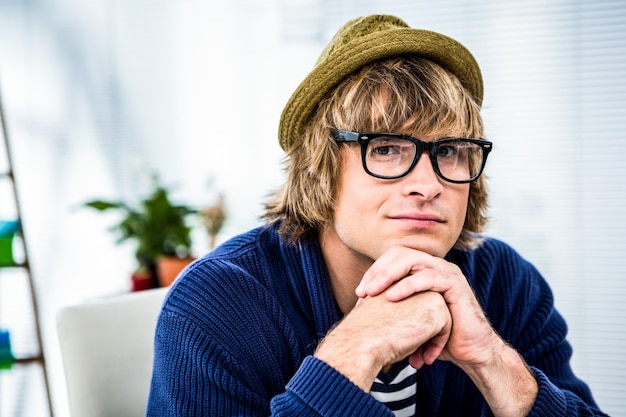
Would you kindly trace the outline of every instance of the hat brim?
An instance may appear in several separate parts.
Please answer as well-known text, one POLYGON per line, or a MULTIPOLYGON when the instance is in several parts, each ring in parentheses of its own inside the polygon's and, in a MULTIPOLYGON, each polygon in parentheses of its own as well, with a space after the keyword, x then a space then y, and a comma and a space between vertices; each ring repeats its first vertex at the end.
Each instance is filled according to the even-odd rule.
POLYGON ((421 56, 438 64, 456 76, 480 106, 483 96, 482 76, 478 64, 473 56, 462 44, 451 38, 436 32, 410 28, 399 28, 391 30, 372 33, 362 37, 358 42, 351 42, 336 49, 327 57, 319 62, 300 84, 289 99, 281 115, 278 136, 281 147, 286 151, 296 142, 324 96, 346 77, 368 64, 381 59, 408 54, 421 56))

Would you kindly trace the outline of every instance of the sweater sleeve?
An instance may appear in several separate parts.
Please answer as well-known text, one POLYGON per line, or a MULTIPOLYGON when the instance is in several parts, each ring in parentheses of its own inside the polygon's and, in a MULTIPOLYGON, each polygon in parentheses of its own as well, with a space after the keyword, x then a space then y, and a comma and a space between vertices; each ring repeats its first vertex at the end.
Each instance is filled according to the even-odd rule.
POLYGON ((553 383, 545 374, 544 372, 536 368, 531 368, 535 375, 539 386, 539 391, 533 407, 528 415, 530 417, 539 417, 598 416, 608 416, 597 408, 592 400, 585 401, 579 396, 568 390, 560 388, 553 383))
POLYGON ((567 323, 555 307, 553 293, 548 284, 539 271, 508 246, 500 242, 491 241, 485 248, 491 260, 499 259, 499 262, 485 263, 477 268, 478 275, 491 278, 475 284, 486 311, 494 326, 501 336, 521 354, 529 365, 538 383, 539 391, 534 405, 529 414, 530 417, 589 416, 606 416, 598 409, 588 385, 576 376, 571 367, 572 346, 567 339, 567 323))
POLYGON ((151 417, 198 416, 293 416, 304 417, 333 416, 340 417, 345 416, 390 417, 394 414, 331 367, 311 356, 306 357, 294 376, 287 384, 284 391, 271 397, 255 380, 255 375, 249 372, 245 364, 238 363, 217 344, 189 321, 172 314, 165 314, 160 317, 156 334, 153 376, 146 415, 151 417))
POLYGON ((285 393, 275 397, 272 401, 272 416, 301 416, 305 417, 326 416, 358 416, 381 417, 392 417, 393 413, 370 395, 366 393, 333 368, 312 356, 305 359, 297 372, 287 385, 285 393))
POLYGON ((289 280, 297 271, 287 275, 284 264, 275 261, 276 269, 267 269, 253 244, 236 250, 238 258, 219 259, 213 258, 197 261, 174 284, 164 302, 155 330, 153 371, 147 411, 149 417, 240 416, 334 416, 338 417, 359 415, 372 417, 393 416, 389 410, 334 369, 311 356, 318 337, 315 325, 300 289, 289 280))
POLYGON ((565 321, 555 308, 550 290, 539 276, 539 290, 545 292, 543 297, 537 293, 537 300, 543 300, 533 304, 529 299, 530 322, 525 328, 522 352, 530 366, 538 383, 539 391, 534 405, 528 417, 607 416, 597 406, 594 400, 589 386, 575 375, 571 367, 570 361, 573 350, 567 338, 567 326, 565 321))

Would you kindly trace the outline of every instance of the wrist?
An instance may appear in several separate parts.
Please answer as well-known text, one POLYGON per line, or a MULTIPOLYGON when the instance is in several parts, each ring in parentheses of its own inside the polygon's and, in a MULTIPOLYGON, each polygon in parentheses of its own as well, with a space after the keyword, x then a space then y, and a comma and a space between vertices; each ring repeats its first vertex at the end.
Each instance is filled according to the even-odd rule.
POLYGON ((538 392, 538 385, 534 375, 519 353, 500 339, 500 342, 494 345, 489 359, 477 364, 465 364, 460 366, 480 390, 495 416, 525 416, 531 409, 538 392))
POLYGON ((345 376, 364 391, 369 392, 374 380, 382 368, 384 362, 381 355, 376 352, 381 351, 377 345, 376 338, 369 338, 365 340, 358 339, 349 335, 344 335, 341 329, 335 328, 321 342, 314 354, 315 357, 323 361, 345 376))

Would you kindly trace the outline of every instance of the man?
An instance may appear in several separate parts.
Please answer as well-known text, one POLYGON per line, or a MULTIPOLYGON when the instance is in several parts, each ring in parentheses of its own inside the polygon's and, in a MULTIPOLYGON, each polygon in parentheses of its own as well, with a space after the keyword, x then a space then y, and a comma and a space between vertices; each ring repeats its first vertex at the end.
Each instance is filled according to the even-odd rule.
POLYGON ((483 169, 492 145, 485 137, 479 111, 484 89, 479 68, 471 54, 457 42, 441 34, 409 28, 400 18, 377 14, 352 20, 339 30, 312 71, 293 94, 282 113, 278 138, 287 155, 287 183, 266 207, 267 225, 234 238, 188 268, 173 286, 163 306, 156 331, 154 371, 148 407, 149 416, 435 416, 530 416, 601 415, 587 386, 572 373, 569 362, 572 350, 566 339, 566 323, 554 308, 551 290, 538 272, 507 245, 479 234, 486 224, 487 195, 483 169))

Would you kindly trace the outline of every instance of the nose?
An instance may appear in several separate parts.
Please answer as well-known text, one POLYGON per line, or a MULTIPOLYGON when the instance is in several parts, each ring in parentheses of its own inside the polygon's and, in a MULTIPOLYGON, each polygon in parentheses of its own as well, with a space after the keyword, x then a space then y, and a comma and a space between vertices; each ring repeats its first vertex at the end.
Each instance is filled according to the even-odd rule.
POLYGON ((427 200, 433 199, 439 195, 443 189, 442 179, 439 178, 434 169, 429 156, 427 152, 424 152, 419 158, 417 163, 413 169, 407 174, 405 184, 405 193, 408 195, 418 195, 427 200))

